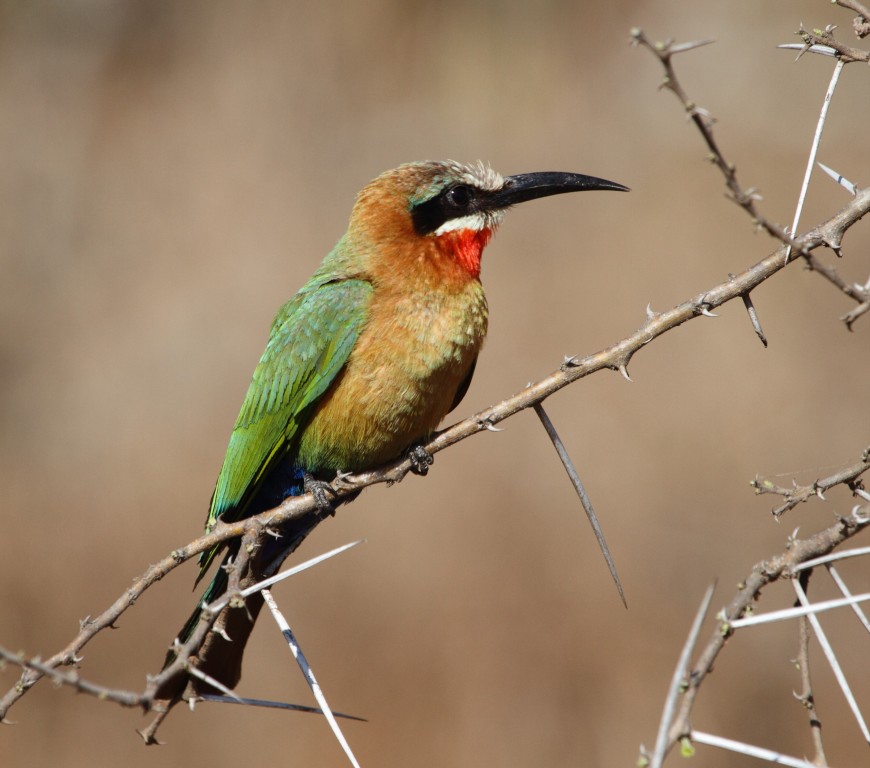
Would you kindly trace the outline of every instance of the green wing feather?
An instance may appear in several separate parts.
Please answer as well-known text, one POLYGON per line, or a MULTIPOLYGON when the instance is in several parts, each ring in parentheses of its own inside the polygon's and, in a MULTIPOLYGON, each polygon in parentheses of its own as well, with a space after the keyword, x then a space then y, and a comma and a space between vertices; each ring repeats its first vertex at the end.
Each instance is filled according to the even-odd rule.
MULTIPOLYGON (((362 280, 332 280, 322 276, 318 281, 308 284, 280 310, 273 324, 267 346, 255 371, 231 437, 222 468, 218 477, 205 527, 209 532, 220 518, 230 523, 245 517, 247 507, 272 468, 293 450, 311 407, 322 396, 346 362, 367 319, 372 290, 371 284, 362 280)), ((223 545, 219 545, 201 555, 198 583, 223 545)))

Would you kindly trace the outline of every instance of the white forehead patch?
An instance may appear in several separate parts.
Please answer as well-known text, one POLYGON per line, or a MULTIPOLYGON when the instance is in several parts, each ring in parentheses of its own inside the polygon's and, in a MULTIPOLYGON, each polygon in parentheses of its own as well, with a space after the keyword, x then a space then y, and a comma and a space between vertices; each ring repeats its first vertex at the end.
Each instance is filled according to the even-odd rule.
POLYGON ((501 189, 504 184, 504 178, 482 160, 472 164, 465 164, 450 160, 444 164, 449 166, 456 176, 461 177, 462 182, 484 190, 493 191, 501 189))

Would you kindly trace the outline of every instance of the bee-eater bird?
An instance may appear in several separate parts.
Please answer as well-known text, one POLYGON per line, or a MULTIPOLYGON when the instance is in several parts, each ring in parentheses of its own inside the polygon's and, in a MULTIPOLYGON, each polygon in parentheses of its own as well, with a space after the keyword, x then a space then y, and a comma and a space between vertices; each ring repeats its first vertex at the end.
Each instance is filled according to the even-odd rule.
MULTIPOLYGON (((431 458, 417 448, 466 394, 487 329, 488 308, 480 280, 481 254, 508 208, 524 201, 563 193, 590 190, 628 190, 620 184, 585 175, 560 172, 540 172, 503 177, 483 164, 469 165, 449 161, 408 163, 378 176, 358 194, 346 232, 306 285, 279 311, 235 424, 213 494, 205 528, 209 532, 220 518, 230 523, 278 506, 285 497, 319 490, 340 472, 367 470, 410 451, 418 472, 424 473, 431 458)), ((242 652, 263 601, 259 593, 247 599, 247 610, 225 610, 225 623, 208 637, 195 662, 202 671, 232 689, 240 679, 242 652)), ((285 524, 279 539, 268 541, 260 555, 259 576, 270 576, 322 519, 312 515, 285 524)), ((220 567, 178 638, 184 642, 197 624, 201 606, 218 598, 228 587, 227 569, 220 567)), ((238 553, 238 540, 202 553, 198 582, 221 550, 226 549, 224 566, 238 553)), ((178 698, 185 683, 180 675, 164 687, 158 698, 178 698)), ((194 691, 213 689, 193 678, 194 691)))

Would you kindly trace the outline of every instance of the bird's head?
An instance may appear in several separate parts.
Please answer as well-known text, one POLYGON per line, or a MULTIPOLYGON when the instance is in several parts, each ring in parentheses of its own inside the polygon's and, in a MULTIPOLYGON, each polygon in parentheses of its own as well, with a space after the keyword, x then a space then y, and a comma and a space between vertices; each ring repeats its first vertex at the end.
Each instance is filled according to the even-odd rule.
POLYGON ((628 190, 623 185, 595 177, 565 172, 539 172, 503 177, 483 163, 467 165, 452 161, 429 161, 405 164, 376 178, 359 193, 351 218, 351 229, 358 228, 380 249, 408 252, 416 260, 427 260, 433 264, 475 279, 479 276, 482 251, 509 208, 518 203, 542 197, 570 192, 592 190, 628 190))

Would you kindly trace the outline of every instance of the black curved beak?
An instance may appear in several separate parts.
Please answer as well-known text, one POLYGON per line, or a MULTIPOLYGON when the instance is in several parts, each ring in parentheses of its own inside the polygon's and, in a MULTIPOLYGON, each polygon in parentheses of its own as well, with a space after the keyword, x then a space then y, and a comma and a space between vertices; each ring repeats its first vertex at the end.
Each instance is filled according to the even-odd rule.
POLYGON ((629 191, 629 188, 621 184, 592 176, 567 172, 535 172, 505 177, 503 188, 487 195, 485 202, 487 208, 491 210, 503 209, 521 202, 548 196, 572 192, 600 190, 629 191))

